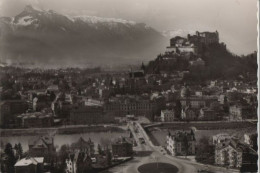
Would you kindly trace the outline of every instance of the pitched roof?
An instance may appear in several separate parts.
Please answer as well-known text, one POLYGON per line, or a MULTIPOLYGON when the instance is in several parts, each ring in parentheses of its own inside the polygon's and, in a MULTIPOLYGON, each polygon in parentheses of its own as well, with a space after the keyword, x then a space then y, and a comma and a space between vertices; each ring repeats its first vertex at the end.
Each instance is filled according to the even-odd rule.
POLYGON ((37 165, 39 163, 43 163, 44 158, 42 157, 38 157, 32 158, 34 157, 30 157, 28 158, 24 158, 20 160, 17 162, 16 163, 14 166, 27 166, 33 164, 33 165, 37 165))
POLYGON ((189 133, 185 131, 178 131, 173 134, 175 135, 171 135, 170 131, 168 135, 169 135, 169 136, 174 138, 175 141, 184 141, 184 139, 187 139, 189 141, 193 141, 197 140, 195 138, 195 136, 192 130, 191 129, 190 133, 189 133))
POLYGON ((33 148, 48 148, 46 144, 45 144, 43 140, 37 140, 35 144, 34 142, 33 148))
POLYGON ((239 151, 245 153, 253 154, 257 154, 258 153, 247 144, 243 143, 236 139, 231 139, 233 138, 229 139, 219 144, 217 144, 216 149, 219 150, 223 149, 229 146, 230 146, 236 150, 237 151, 239 151))
POLYGON ((40 136, 42 137, 31 138, 28 143, 29 146, 33 145, 33 148, 40 148, 36 146, 40 145, 38 146, 42 145, 44 148, 48 146, 46 145, 52 145, 53 143, 53 138, 48 136, 40 136))
POLYGON ((113 142, 112 146, 113 145, 117 145, 126 144, 131 144, 132 145, 128 138, 122 136, 118 138, 113 142))
POLYGON ((167 110, 161 110, 161 112, 166 113, 175 113, 173 112, 175 111, 171 110, 165 109, 167 110))
POLYGON ((74 143, 73 142, 71 146, 73 147, 71 148, 80 148, 89 147, 95 144, 91 141, 90 137, 88 141, 84 140, 81 136, 78 141, 74 143))

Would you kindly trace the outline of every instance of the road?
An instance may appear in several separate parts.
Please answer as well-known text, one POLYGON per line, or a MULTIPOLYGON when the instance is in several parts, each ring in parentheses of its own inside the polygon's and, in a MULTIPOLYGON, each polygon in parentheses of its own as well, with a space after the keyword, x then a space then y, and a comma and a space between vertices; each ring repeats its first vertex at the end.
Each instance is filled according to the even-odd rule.
POLYGON ((169 163, 174 165, 178 168, 179 172, 177 173, 197 173, 199 169, 200 170, 209 170, 216 173, 229 173, 236 172, 238 171, 228 170, 224 168, 223 168, 212 166, 208 166, 187 160, 178 158, 168 155, 164 149, 160 146, 154 146, 149 137, 144 130, 140 124, 136 122, 137 123, 129 122, 128 126, 132 133, 137 143, 137 146, 133 148, 136 152, 136 155, 133 160, 130 161, 116 167, 109 169, 108 172, 119 173, 139 173, 138 168, 140 166, 147 163, 156 162, 160 162, 169 163), (139 140, 139 138, 143 138, 145 142, 143 145, 139 140))
POLYGON ((86 129, 86 132, 91 132, 95 130, 91 130, 93 129, 88 130, 89 127, 93 128, 96 127, 98 128, 102 126, 103 128, 104 126, 104 131, 110 130, 109 129, 110 127, 115 128, 126 130, 127 129, 125 125, 124 126, 120 125, 110 124, 100 124, 96 125, 66 125, 55 127, 36 128, 32 128, 8 129, 1 129, 0 132, 0 136, 3 137, 15 136, 28 135, 28 134, 31 135, 31 134, 35 135, 52 134, 52 135, 56 134, 60 131, 61 131, 60 134, 62 134, 62 130, 70 131, 72 135, 73 134, 76 134, 80 132, 85 129, 86 129), (78 128, 78 132, 77 130, 78 128), (106 128, 108 129, 105 129, 106 128))

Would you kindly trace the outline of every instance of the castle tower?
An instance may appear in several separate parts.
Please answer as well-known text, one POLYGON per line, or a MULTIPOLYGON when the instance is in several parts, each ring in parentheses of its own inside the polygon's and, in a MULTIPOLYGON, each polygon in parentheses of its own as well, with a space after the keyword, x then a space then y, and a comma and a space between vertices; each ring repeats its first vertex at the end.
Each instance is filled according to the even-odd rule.
POLYGON ((216 31, 217 42, 219 42, 219 34, 217 30, 216 31))
POLYGON ((142 61, 141 70, 145 71, 145 65, 143 63, 142 61))

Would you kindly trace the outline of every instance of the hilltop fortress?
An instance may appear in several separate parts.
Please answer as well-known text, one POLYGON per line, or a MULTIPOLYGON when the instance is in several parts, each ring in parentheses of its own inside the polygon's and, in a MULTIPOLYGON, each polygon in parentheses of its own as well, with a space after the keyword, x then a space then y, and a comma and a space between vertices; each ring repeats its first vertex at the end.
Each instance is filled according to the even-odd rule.
POLYGON ((187 74, 185 78, 194 79, 204 79, 220 77, 224 74, 229 75, 232 73, 238 73, 242 74, 243 72, 241 67, 246 65, 246 61, 242 63, 240 57, 232 53, 228 50, 225 43, 219 41, 219 31, 211 32, 199 32, 197 31, 195 35, 188 34, 187 37, 177 36, 170 39, 170 45, 166 48, 165 52, 158 55, 155 60, 149 62, 145 68, 145 73, 156 74, 169 74, 178 72, 187 74))
POLYGON ((186 38, 178 36, 174 37, 175 38, 170 39, 170 46, 166 48, 166 52, 187 53, 191 53, 196 54, 198 53, 198 50, 202 45, 207 46, 211 44, 218 43, 219 43, 219 36, 218 31, 214 32, 198 32, 197 30, 196 35, 192 35, 188 34, 186 38))

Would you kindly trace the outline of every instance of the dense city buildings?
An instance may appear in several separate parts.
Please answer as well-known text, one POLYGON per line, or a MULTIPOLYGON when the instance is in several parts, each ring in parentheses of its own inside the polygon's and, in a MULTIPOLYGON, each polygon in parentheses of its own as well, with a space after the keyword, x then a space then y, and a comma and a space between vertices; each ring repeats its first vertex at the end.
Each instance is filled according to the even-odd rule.
POLYGON ((9 125, 14 126, 14 122, 15 116, 20 114, 25 113, 28 108, 28 105, 26 101, 20 100, 5 100, 7 101, 2 101, 0 104, 0 112, 1 110, 0 119, 1 120, 0 123, 1 127, 5 126, 8 127, 9 125))
POLYGON ((191 33, 186 37, 176 36, 170 40, 170 46, 153 61, 125 67, 120 71, 113 70, 109 71, 102 68, 86 69, 81 68, 37 69, 13 67, 0 67, 3 77, 0 87, 1 100, 0 105, 0 117, 1 135, 6 136, 17 135, 21 136, 19 144, 14 143, 9 139, 4 139, 0 152, 1 156, 0 163, 2 172, 49 172, 53 170, 57 172, 75 173, 86 172, 98 172, 108 169, 117 169, 117 164, 135 165, 128 170, 136 169, 136 164, 148 160, 163 161, 174 163, 178 161, 178 165, 186 164, 198 171, 202 164, 206 165, 214 172, 221 170, 228 171, 228 167, 231 171, 246 170, 250 167, 255 168, 258 150, 256 129, 257 123, 257 79, 254 71, 249 70, 253 63, 252 59, 257 57, 255 53, 237 60, 238 56, 232 55, 226 48, 225 44, 220 42, 218 32, 205 32, 191 33), (183 157, 187 159, 184 163, 178 160, 183 157), (239 66, 232 66, 234 60, 239 66), (126 161, 134 159, 131 163, 126 161), (224 61, 228 61, 227 67, 224 61))
POLYGON ((246 119, 252 117, 253 117, 255 116, 253 115, 257 113, 252 109, 253 108, 247 105, 237 104, 233 104, 235 105, 230 105, 229 109, 230 119, 231 120, 241 120, 246 119))
POLYGON ((74 106, 76 107, 73 107, 70 113, 69 120, 70 124, 94 124, 110 122, 113 120, 109 120, 106 116, 103 111, 103 108, 98 106, 78 106, 80 107, 74 106))
POLYGON ((45 127, 52 127, 54 122, 54 118, 52 114, 51 113, 41 112, 33 112, 29 113, 24 113, 16 117, 16 125, 17 127, 26 128, 31 128, 36 127, 34 128, 45 127))
POLYGON ((159 108, 159 104, 155 101, 148 98, 143 98, 139 96, 128 96, 124 97, 114 97, 109 100, 104 106, 104 111, 115 116, 122 116, 131 115, 140 116, 144 116, 150 119, 152 119, 154 115, 158 112, 159 108))
POLYGON ((182 120, 191 121, 197 120, 197 114, 198 116, 197 110, 188 106, 186 107, 184 107, 181 112, 181 118, 182 120))
POLYGON ((175 118, 174 114, 175 114, 173 110, 162 110, 161 113, 161 121, 164 122, 171 122, 175 120, 175 118))
POLYGON ((186 106, 191 106, 189 107, 197 109, 205 107, 209 107, 211 103, 216 102, 217 102, 217 98, 213 96, 214 97, 204 96, 191 96, 189 97, 185 97, 180 99, 181 104, 185 107, 186 106))
POLYGON ((200 111, 198 119, 201 120, 205 120, 209 121, 216 120, 218 119, 216 111, 213 110, 209 108, 201 108, 200 111))

